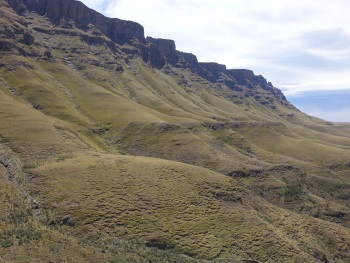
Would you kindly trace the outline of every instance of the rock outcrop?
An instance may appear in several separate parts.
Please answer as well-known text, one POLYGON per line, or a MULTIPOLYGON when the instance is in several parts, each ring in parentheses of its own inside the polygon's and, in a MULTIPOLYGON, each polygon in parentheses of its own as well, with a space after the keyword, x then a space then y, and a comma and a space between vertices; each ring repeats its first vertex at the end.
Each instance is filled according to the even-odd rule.
POLYGON ((227 69, 227 74, 235 79, 240 85, 245 86, 249 84, 249 83, 253 85, 253 86, 257 85, 258 81, 257 82, 258 77, 254 75, 253 71, 252 70, 244 69, 229 69, 228 71, 227 69))
POLYGON ((221 73, 227 72, 226 71, 226 66, 224 65, 213 62, 200 62, 199 64, 201 68, 202 68, 206 71, 204 72, 198 72, 201 77, 205 78, 211 82, 215 82, 219 80, 221 73))
POLYGON ((258 87, 270 92, 277 98, 283 101, 286 101, 286 99, 281 91, 275 87, 262 76, 260 75, 256 76, 252 70, 244 69, 227 69, 225 65, 214 62, 199 62, 196 56, 190 53, 181 52, 176 50, 176 46, 173 40, 148 37, 146 39, 149 44, 149 51, 147 60, 151 66, 158 69, 162 69, 167 63, 175 67, 190 68, 200 76, 210 82, 214 83, 216 82, 221 83, 236 91, 241 91, 240 86, 244 86, 250 89, 254 89, 258 87))
POLYGON ((141 42, 146 43, 144 36, 144 28, 139 24, 131 21, 127 21, 115 18, 108 18, 97 12, 89 8, 79 1, 71 0, 7 0, 8 4, 16 11, 19 13, 23 13, 27 10, 34 11, 41 15, 45 15, 54 23, 59 24, 61 20, 70 20, 74 22, 76 27, 83 29, 86 29, 90 23, 91 24, 116 43, 123 43, 128 42, 135 38, 141 42))
POLYGON ((198 68, 199 67, 199 63, 196 56, 194 54, 190 53, 183 52, 179 51, 177 51, 178 55, 184 59, 188 64, 189 62, 190 67, 194 68, 198 68))
POLYGON ((148 37, 145 39, 149 42, 154 44, 158 46, 160 50, 166 59, 167 63, 174 65, 179 62, 179 56, 176 51, 176 48, 174 40, 170 40, 166 39, 148 37))
POLYGON ((150 44, 149 46, 148 61, 152 67, 157 69, 161 69, 165 66, 166 62, 166 59, 161 50, 160 47, 155 44, 151 43, 150 44))
POLYGON ((226 72, 226 66, 224 65, 213 62, 200 62, 199 65, 203 68, 205 69, 218 79, 220 77, 220 73, 222 73, 226 72))

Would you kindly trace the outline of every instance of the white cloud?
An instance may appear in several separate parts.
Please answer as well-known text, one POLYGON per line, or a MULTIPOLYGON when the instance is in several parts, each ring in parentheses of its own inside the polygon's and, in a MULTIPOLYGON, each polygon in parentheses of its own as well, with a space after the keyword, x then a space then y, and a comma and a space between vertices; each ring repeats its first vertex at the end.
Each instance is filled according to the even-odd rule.
POLYGON ((350 107, 340 108, 341 109, 336 108, 332 109, 326 109, 319 107, 315 107, 299 106, 298 108, 304 112, 312 116, 315 116, 328 121, 339 122, 350 122, 350 107))
POLYGON ((115 8, 117 1, 105 0, 84 0, 80 1, 82 2, 89 7, 99 12, 100 12, 104 13, 105 11, 110 9, 111 8, 115 8))
POLYGON ((290 96, 290 101, 298 108, 307 114, 331 121, 350 122, 350 108, 349 104, 350 94, 350 89, 334 90, 330 90, 328 86, 328 89, 320 90, 299 91, 299 92, 290 96))

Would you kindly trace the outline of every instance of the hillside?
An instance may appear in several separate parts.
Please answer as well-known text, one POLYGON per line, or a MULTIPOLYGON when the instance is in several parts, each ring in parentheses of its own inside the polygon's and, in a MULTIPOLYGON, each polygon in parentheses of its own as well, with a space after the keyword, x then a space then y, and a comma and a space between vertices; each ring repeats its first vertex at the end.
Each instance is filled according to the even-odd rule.
POLYGON ((262 76, 257 76, 249 69, 229 69, 215 62, 198 62, 195 55, 176 50, 175 41, 144 36, 143 27, 135 22, 108 18, 73 0, 0 0, 0 211, 0 262, 101 262, 350 262, 350 124, 329 122, 304 114, 287 101, 283 94, 262 76))

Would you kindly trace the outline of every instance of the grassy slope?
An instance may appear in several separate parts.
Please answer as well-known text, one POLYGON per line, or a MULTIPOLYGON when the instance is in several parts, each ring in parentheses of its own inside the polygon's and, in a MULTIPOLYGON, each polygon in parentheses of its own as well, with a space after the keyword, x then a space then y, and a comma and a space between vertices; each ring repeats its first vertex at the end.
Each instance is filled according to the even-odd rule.
MULTIPOLYGON (((108 244, 117 237, 136 239, 152 246, 173 247, 188 254, 208 258, 228 258, 278 261, 313 262, 313 258, 347 262, 349 258, 349 213, 348 194, 350 190, 347 165, 350 161, 349 148, 349 125, 331 124, 277 104, 277 110, 266 108, 252 98, 243 98, 243 103, 230 101, 237 94, 224 86, 219 88, 199 78, 188 70, 176 69, 170 74, 151 69, 137 58, 125 62, 125 55, 112 52, 104 46, 90 46, 76 37, 66 37, 58 33, 52 35, 31 31, 37 43, 29 47, 19 43, 15 44, 30 54, 24 57, 17 52, 1 55, 0 82, 0 140, 13 149, 22 161, 24 170, 30 175, 30 180, 23 174, 15 179, 41 203, 42 219, 54 227, 52 246, 64 237, 55 230, 64 231, 84 241, 99 244, 104 241, 108 244), (124 73, 114 72, 116 64, 124 65, 124 73), (53 58, 48 60, 44 52, 52 49, 53 58), (119 152, 140 157, 121 156, 119 152), (141 156, 148 156, 171 160, 175 162, 141 156), (236 180, 222 174, 240 177, 236 180), (339 212, 344 214, 338 219, 339 212)), ((4 7, 5 15, 0 21, 5 26, 13 29, 30 30, 17 22, 20 18, 4 7)), ((58 247, 59 253, 67 253, 72 257, 81 257, 86 249, 67 236, 74 249, 58 247)), ((174 256, 142 249, 128 255, 135 261, 156 255, 161 258, 174 256)), ((19 198, 19 192, 7 183, 3 175, 2 189, 12 198, 19 198)), ((49 22, 32 14, 27 14, 35 19, 29 27, 37 26, 51 30, 49 22)), ((16 249, 20 256, 27 247, 15 245, 0 251, 8 257, 16 249)), ((47 230, 33 216, 28 215, 45 237, 47 230)), ((44 256, 49 252, 39 244, 38 255, 44 256)), ((33 248, 37 241, 30 241, 29 246, 33 248)), ((265 91, 258 92, 267 96, 265 91)))
POLYGON ((251 258, 262 260, 281 260, 285 262, 312 262, 310 255, 325 255, 329 258, 340 257, 348 258, 348 254, 335 253, 328 249, 322 238, 327 237, 326 242, 332 242, 345 248, 350 239, 350 231, 337 225, 309 219, 274 207, 244 192, 234 180, 219 174, 193 166, 141 157, 121 157, 101 155, 90 158, 76 158, 59 163, 42 166, 33 171, 35 178, 33 182, 35 190, 43 199, 56 220, 68 219, 67 224, 74 225, 73 233, 83 239, 107 239, 116 236, 131 237, 157 247, 175 247, 189 254, 210 258, 228 258, 232 257, 251 258), (315 233, 314 228, 325 229, 329 227, 343 233, 342 237, 329 235, 320 231, 315 233), (297 232, 299 236, 292 235, 291 231, 296 223, 305 225, 304 234, 297 232), (285 222, 275 215, 283 215, 289 219, 285 222), (253 204, 259 208, 263 207, 261 214, 253 208, 253 204), (305 248, 303 242, 308 242, 305 248))
POLYGON ((239 186, 236 180, 205 169, 173 162, 141 157, 101 155, 79 157, 53 164, 41 166, 33 171, 34 180, 32 188, 42 199, 58 225, 64 217, 67 225, 74 225, 72 232, 85 240, 106 239, 116 236, 134 238, 147 244, 159 247, 174 247, 188 254, 209 258, 229 258, 233 255, 239 258, 291 262, 313 262, 312 256, 320 259, 324 257, 331 259, 349 259, 348 246, 350 239, 350 230, 335 224, 303 216, 275 207, 256 197, 239 186), (333 249, 340 247, 341 251, 333 249))
MULTIPOLYGON (((116 243, 113 238, 104 244, 100 241, 92 245, 87 245, 66 234, 46 228, 35 215, 39 210, 34 211, 30 201, 23 193, 29 193, 33 194, 36 187, 32 188, 28 187, 31 180, 23 170, 27 171, 40 164, 62 162, 66 159, 78 155, 99 160, 91 150, 94 150, 71 130, 63 126, 61 122, 51 118, 30 107, 20 99, 14 96, 2 86, 0 92, 1 135, 0 152, 1 161, 5 162, 8 167, 8 171, 0 163, 0 208, 1 212, 0 227, 0 258, 5 262, 47 262, 47 259, 57 263, 62 260, 80 262, 143 262, 147 260, 158 262, 167 262, 171 261, 182 262, 198 262, 173 252, 164 252, 153 249, 147 248, 137 243, 121 239, 116 243), (13 153, 9 146, 17 152, 13 153)), ((47 213, 45 202, 40 202, 40 213, 47 213)), ((88 243, 92 240, 83 240, 88 243)), ((43 188, 48 190, 48 185, 43 188)))
POLYGON ((5 156, 12 167, 7 171, 3 165, 0 165, 0 204, 1 216, 0 220, 1 224, 0 233, 0 254, 1 262, 35 262, 46 262, 50 260, 57 263, 60 260, 68 260, 74 258, 76 262, 87 262, 106 261, 112 256, 103 253, 99 250, 90 246, 83 245, 76 240, 59 232, 50 230, 42 225, 34 215, 29 199, 23 196, 14 183, 13 178, 10 182, 8 175, 14 175, 19 160, 15 157, 13 152, 6 146, 0 144, 0 152, 2 157, 5 156))
MULTIPOLYGON (((0 219, 0 262, 73 262, 143 262, 147 261, 154 262, 179 262, 188 263, 197 261, 170 251, 164 252, 142 246, 138 244, 120 239, 116 240, 114 239, 97 247, 89 245, 58 231, 50 229, 44 226, 34 214, 30 200, 23 195, 14 184, 14 182, 8 179, 8 171, 2 166, 0 166, 0 208, 1 212, 0 219)), ((9 161, 17 162, 13 152, 3 145, 0 145, 0 150, 1 156, 7 156, 9 161)), ((39 212, 36 208, 35 212, 39 212)))

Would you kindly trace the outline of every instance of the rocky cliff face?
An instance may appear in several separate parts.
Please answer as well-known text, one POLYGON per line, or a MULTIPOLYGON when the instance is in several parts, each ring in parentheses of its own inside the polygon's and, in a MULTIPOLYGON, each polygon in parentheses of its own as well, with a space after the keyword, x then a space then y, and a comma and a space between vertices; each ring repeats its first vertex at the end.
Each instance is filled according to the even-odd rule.
POLYGON ((148 60, 152 67, 159 69, 163 68, 167 63, 173 66, 189 68, 198 73, 198 75, 212 83, 218 82, 228 86, 231 90, 241 91, 241 89, 236 85, 245 86, 250 89, 253 89, 259 87, 272 93, 274 97, 278 98, 279 100, 286 101, 286 98, 280 90, 276 88, 262 76, 256 76, 252 70, 244 69, 227 69, 225 65, 213 62, 198 62, 197 57, 191 53, 187 53, 176 50, 176 46, 174 40, 152 38, 148 36, 146 40, 150 43, 150 46, 148 60))
POLYGON ((226 66, 224 65, 213 62, 206 62, 204 63, 202 62, 198 64, 206 71, 206 74, 200 73, 201 76, 212 82, 215 82, 219 80, 221 74, 225 72, 226 72, 226 66))
POLYGON ((166 59, 161 50, 159 46, 155 44, 151 43, 150 42, 148 56, 148 61, 152 67, 157 69, 161 69, 165 66, 166 62, 166 59))
POLYGON ((108 18, 93 10, 87 7, 81 2, 73 0, 7 0, 8 4, 17 12, 22 13, 27 10, 34 11, 41 15, 45 15, 56 24, 59 24, 61 20, 72 20, 78 28, 85 29, 91 24, 116 43, 125 43, 135 38, 139 40, 140 42, 145 43, 144 33, 144 29, 140 24, 130 21, 121 20, 116 18, 108 18))
POLYGON ((158 38, 158 39, 150 37, 146 37, 148 38, 146 40, 150 43, 157 45, 169 64, 174 65, 179 61, 179 57, 176 51, 176 48, 174 40, 162 39, 158 38))
POLYGON ((273 86, 270 82, 268 83, 262 75, 256 76, 252 70, 244 69, 227 69, 225 65, 213 62, 198 62, 197 57, 191 53, 187 53, 176 50, 175 42, 172 40, 147 37, 147 42, 149 42, 149 48, 147 60, 151 66, 158 69, 162 69, 167 63, 173 66, 178 67, 189 68, 198 73, 198 75, 212 83, 218 82, 228 86, 231 90, 241 91, 241 89, 238 85, 247 87, 251 89, 258 87, 270 92, 279 100, 286 101, 285 97, 281 91, 273 86))
MULTIPOLYGON (((22 14, 28 11, 33 11, 43 16, 47 16, 55 25, 62 27, 76 27, 84 30, 93 27, 98 31, 112 40, 115 44, 122 44, 127 43, 134 47, 131 49, 121 49, 126 53, 132 56, 140 56, 144 62, 149 63, 153 68, 162 69, 167 65, 178 68, 189 68, 203 78, 212 83, 218 83, 223 84, 235 91, 242 91, 241 85, 253 90, 258 87, 269 92, 279 100, 286 101, 284 95, 263 77, 254 75, 253 71, 245 69, 226 69, 225 65, 220 64, 213 62, 198 62, 197 57, 191 53, 187 53, 176 50, 175 40, 148 37, 145 40, 144 33, 144 29, 140 24, 130 21, 121 20, 116 18, 108 18, 89 8, 79 1, 71 0, 6 0, 10 7, 12 7, 17 13, 22 14)), ((82 37, 86 42, 97 43, 101 42, 99 37, 96 41, 87 35, 82 37)), ((28 45, 32 44, 34 41, 28 33, 23 41, 28 45)))
POLYGON ((219 78, 220 74, 226 72, 226 66, 224 65, 213 62, 209 62, 203 63, 203 62, 198 64, 205 69, 217 78, 219 78))
POLYGON ((192 68, 197 68, 199 67, 199 63, 196 56, 194 54, 178 51, 177 50, 178 55, 184 59, 186 61, 187 61, 192 68))
POLYGON ((249 83, 253 84, 251 85, 255 85, 258 83, 257 78, 254 74, 253 71, 245 69, 229 69, 231 70, 227 70, 227 74, 235 79, 241 85, 246 85, 249 83))

